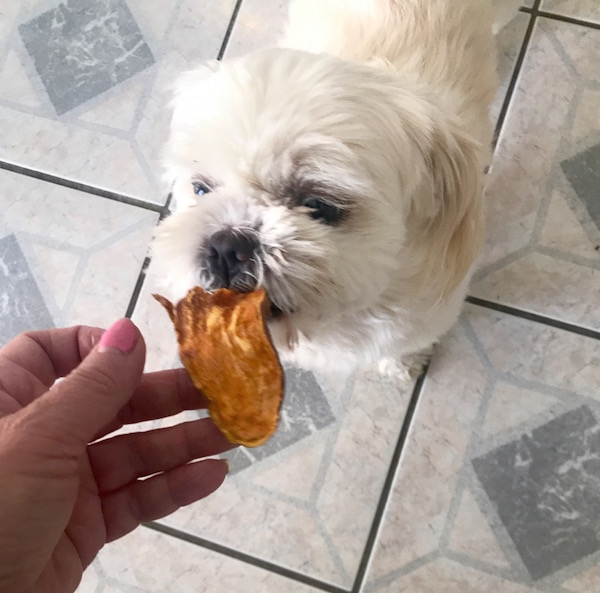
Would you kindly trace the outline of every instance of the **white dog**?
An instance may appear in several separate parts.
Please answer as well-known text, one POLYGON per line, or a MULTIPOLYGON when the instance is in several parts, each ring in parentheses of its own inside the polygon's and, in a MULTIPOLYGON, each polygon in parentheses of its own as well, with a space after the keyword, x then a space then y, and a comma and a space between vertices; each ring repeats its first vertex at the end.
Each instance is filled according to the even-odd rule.
POLYGON ((491 4, 486 0, 297 0, 292 3, 289 28, 282 46, 188 73, 178 83, 166 157, 177 211, 159 227, 154 245, 154 267, 175 299, 197 284, 211 290, 225 286, 245 292, 264 285, 273 304, 272 337, 284 360, 311 367, 355 366, 379 362, 382 370, 396 374, 419 370, 427 350, 457 320, 482 235, 482 175, 489 162, 492 131, 488 112, 497 87, 491 4))

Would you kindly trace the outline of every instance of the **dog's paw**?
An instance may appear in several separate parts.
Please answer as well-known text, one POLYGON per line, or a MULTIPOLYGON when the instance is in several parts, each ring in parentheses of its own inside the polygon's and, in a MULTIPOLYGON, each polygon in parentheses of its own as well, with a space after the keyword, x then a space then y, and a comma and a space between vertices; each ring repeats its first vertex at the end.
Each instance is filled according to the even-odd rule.
POLYGON ((394 378, 407 382, 415 380, 423 373, 431 358, 434 350, 434 344, 424 350, 418 352, 405 355, 399 358, 389 357, 384 358, 379 361, 378 366, 379 373, 387 377, 394 378))

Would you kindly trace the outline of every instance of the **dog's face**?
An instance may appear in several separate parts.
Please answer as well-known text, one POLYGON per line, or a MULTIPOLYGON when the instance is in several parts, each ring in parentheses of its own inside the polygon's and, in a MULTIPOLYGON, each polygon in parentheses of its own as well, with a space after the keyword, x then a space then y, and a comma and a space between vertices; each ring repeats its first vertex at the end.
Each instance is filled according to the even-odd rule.
POLYGON ((271 299, 275 314, 283 313, 292 318, 296 327, 310 337, 323 324, 334 323, 340 314, 372 308, 399 278, 411 278, 420 263, 407 245, 445 208, 434 195, 431 150, 437 131, 426 102, 392 84, 392 77, 374 68, 347 63, 336 58, 286 50, 267 50, 221 66, 213 72, 192 72, 179 81, 166 160, 178 210, 159 227, 154 245, 155 264, 176 297, 198 284, 208 289, 227 287, 245 292, 264 285, 271 299))

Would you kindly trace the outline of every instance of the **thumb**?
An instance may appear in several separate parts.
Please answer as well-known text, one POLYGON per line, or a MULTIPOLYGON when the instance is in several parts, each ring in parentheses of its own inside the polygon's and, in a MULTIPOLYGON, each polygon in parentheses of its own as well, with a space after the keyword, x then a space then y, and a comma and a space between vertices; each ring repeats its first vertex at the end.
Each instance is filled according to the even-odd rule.
POLYGON ((47 437, 58 437, 57 441, 74 448, 85 447, 103 427, 107 425, 115 417, 130 398, 140 383, 145 361, 145 344, 139 329, 128 319, 121 319, 112 325, 102 336, 98 345, 81 363, 77 368, 61 381, 54 385, 47 393, 25 409, 31 416, 40 431, 47 437))

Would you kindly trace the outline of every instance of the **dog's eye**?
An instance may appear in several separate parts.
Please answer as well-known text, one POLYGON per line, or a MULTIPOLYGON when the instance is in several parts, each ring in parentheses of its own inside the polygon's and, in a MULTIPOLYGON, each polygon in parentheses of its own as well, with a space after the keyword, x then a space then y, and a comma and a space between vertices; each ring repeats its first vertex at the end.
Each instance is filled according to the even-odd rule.
POLYGON ((310 210, 309 214, 313 219, 322 221, 328 224, 332 224, 338 222, 342 217, 343 213, 342 209, 329 202, 317 197, 309 196, 302 200, 302 206, 310 210))
POLYGON ((198 196, 202 196, 211 192, 211 188, 205 183, 201 181, 195 181, 193 184, 193 189, 194 193, 198 196))

